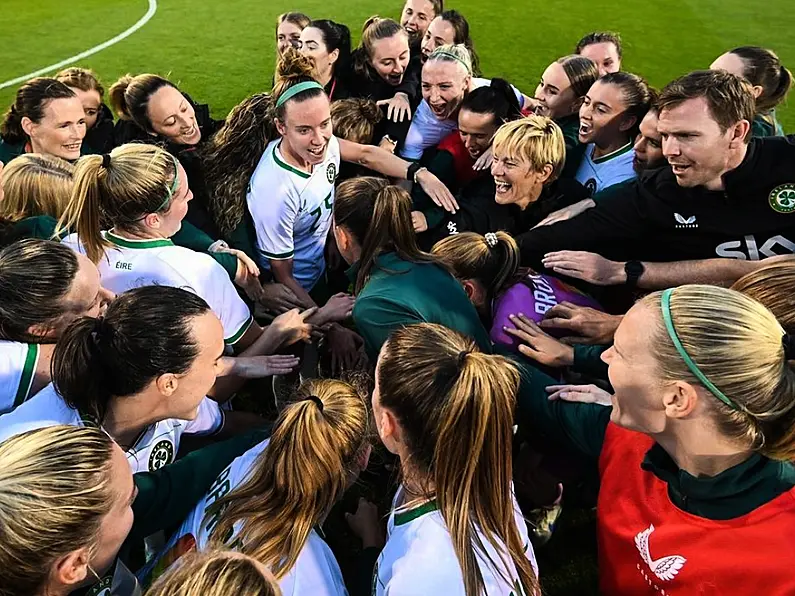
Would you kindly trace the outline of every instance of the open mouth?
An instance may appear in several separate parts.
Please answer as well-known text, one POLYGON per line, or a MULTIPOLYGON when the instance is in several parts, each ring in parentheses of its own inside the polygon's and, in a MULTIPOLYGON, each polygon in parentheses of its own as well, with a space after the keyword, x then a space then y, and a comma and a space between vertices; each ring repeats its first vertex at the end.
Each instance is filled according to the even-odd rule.
POLYGON ((393 85, 397 85, 401 83, 403 77, 403 73, 399 73, 401 74, 391 74, 387 75, 387 79, 389 83, 393 85))
POLYGON ((432 111, 437 117, 441 117, 446 115, 447 111, 447 103, 439 105, 430 105, 432 111))
POLYGON ((593 128, 592 124, 581 120, 580 125, 578 132, 580 136, 588 136, 592 132, 593 128))
POLYGON ((512 185, 508 183, 503 181, 499 181, 495 180, 496 191, 497 195, 504 195, 508 193, 512 189, 512 185))
POLYGON ((670 164, 672 168, 673 173, 678 176, 684 174, 690 167, 689 165, 675 164, 670 164))
POLYGON ((82 143, 83 142, 77 142, 79 143, 65 144, 62 146, 69 152, 75 152, 80 150, 82 143))
POLYGON ((539 102, 535 109, 535 114, 538 115, 543 116, 547 116, 549 112, 549 110, 547 106, 543 103, 538 100, 539 102))
POLYGON ((308 149, 308 153, 317 158, 322 158, 324 155, 325 150, 326 146, 324 145, 318 148, 310 148, 308 149))

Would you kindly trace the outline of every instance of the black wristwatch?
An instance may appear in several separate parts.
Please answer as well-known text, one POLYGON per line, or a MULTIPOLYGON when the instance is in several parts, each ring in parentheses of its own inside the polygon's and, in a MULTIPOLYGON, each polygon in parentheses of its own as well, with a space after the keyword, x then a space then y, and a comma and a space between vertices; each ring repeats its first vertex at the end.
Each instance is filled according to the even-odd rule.
POLYGON ((626 274, 626 280, 625 285, 630 288, 635 289, 640 278, 646 270, 642 262, 635 260, 625 262, 624 266, 624 270, 626 274))

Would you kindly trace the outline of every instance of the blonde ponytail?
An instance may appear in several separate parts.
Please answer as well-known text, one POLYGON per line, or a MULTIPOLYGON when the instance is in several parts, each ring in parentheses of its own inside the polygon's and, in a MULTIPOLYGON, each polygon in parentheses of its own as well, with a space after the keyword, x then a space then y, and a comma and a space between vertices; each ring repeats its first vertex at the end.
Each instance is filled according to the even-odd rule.
POLYGON ((234 539, 241 545, 239 550, 268 566, 277 578, 282 578, 293 567, 313 528, 343 494, 355 469, 356 459, 365 450, 369 420, 366 402, 362 394, 349 384, 335 380, 311 380, 301 385, 294 396, 294 401, 281 412, 268 446, 257 459, 249 480, 213 504, 204 522, 211 532, 211 544, 220 547, 225 547, 237 523, 242 526, 234 539))

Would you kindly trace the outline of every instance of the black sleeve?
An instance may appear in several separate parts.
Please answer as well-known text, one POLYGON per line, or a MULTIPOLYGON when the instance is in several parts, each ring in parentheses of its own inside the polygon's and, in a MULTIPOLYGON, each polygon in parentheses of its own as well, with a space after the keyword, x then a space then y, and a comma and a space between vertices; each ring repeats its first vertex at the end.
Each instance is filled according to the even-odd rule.
POLYGON ((626 242, 633 242, 643 238, 649 226, 649 220, 644 217, 640 208, 641 194, 638 182, 629 185, 621 192, 606 198, 594 207, 571 219, 555 224, 532 229, 517 238, 521 253, 521 261, 523 266, 538 267, 544 254, 558 250, 579 250, 597 252, 605 245, 626 242))
POLYGON ((402 92, 406 94, 412 104, 412 111, 414 111, 420 99, 420 85, 422 66, 420 55, 414 55, 411 59, 407 67, 402 83, 396 87, 395 92, 402 92))

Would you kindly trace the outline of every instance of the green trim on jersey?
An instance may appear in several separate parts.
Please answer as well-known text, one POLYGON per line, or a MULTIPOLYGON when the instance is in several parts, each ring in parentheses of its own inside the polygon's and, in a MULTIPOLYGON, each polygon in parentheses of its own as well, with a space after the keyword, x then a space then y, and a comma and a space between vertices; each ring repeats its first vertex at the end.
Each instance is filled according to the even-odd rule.
POLYGON ((438 510, 438 506, 437 501, 433 500, 411 509, 399 512, 395 512, 394 519, 394 525, 397 526, 406 524, 426 514, 438 510))
POLYGON ((239 341, 244 334, 248 331, 254 320, 252 315, 250 315, 244 324, 240 328, 240 329, 229 338, 224 340, 226 345, 232 345, 239 341))
POLYGON ((33 382, 37 362, 39 354, 39 345, 31 343, 28 347, 17 392, 14 399, 14 408, 18 407, 28 399, 33 382))
POLYGON ((289 251, 282 253, 270 253, 261 249, 262 254, 268 258, 277 260, 282 259, 286 259, 294 257, 294 250, 289 251))
POLYGON ((280 142, 274 147, 273 154, 274 159, 275 163, 284 169, 293 173, 305 179, 309 179, 312 175, 310 173, 304 172, 286 163, 280 159, 277 152, 282 143, 280 142))
POLYGON ((610 160, 614 158, 624 154, 633 149, 634 143, 630 140, 626 145, 616 150, 609 154, 603 156, 599 158, 594 158, 593 154, 595 150, 595 145, 594 147, 594 151, 591 152, 591 160, 593 164, 600 164, 610 160))
POLYGON ((173 242, 169 239, 134 240, 121 237, 115 234, 111 230, 106 233, 106 239, 110 242, 120 247, 134 249, 144 249, 169 246, 174 246, 173 242))

